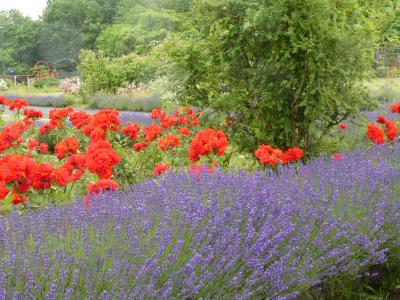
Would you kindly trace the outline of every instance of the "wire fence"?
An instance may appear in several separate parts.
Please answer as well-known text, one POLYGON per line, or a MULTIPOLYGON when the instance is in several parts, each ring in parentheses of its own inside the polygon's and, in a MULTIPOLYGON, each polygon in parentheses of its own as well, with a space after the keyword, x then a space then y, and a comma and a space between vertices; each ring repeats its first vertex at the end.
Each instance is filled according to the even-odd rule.
POLYGON ((394 46, 382 45, 380 48, 375 50, 374 57, 374 67, 377 77, 400 77, 400 45, 394 46))

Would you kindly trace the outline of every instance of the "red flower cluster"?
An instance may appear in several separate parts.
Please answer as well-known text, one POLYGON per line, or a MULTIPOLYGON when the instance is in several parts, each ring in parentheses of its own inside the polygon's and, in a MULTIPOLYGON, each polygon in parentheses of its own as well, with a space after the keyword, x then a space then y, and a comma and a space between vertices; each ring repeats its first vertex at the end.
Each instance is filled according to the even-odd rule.
POLYGON ((0 133, 0 153, 1 153, 5 150, 13 146, 13 143, 18 141, 19 140, 22 133, 27 130, 30 126, 20 122, 15 123, 11 124, 3 129, 0 133))
POLYGON ((381 124, 385 124, 389 121, 383 116, 378 116, 376 120, 377 123, 381 124))
POLYGON ((345 130, 349 127, 344 123, 339 123, 339 128, 343 130, 345 130))
POLYGON ((156 124, 152 124, 144 128, 144 132, 146 141, 150 142, 157 138, 161 133, 162 132, 162 128, 156 124))
POLYGON ((135 123, 129 122, 126 126, 122 127, 121 130, 122 134, 128 135, 130 139, 130 140, 135 141, 138 137, 138 135, 141 129, 141 127, 140 125, 135 123))
POLYGON ((161 151, 165 151, 169 149, 173 148, 180 145, 180 141, 179 138, 173 135, 168 135, 164 138, 162 138, 157 141, 157 144, 159 148, 161 151))
POLYGON ((87 188, 89 195, 97 194, 102 193, 106 191, 113 191, 117 190, 119 186, 118 185, 116 182, 110 179, 101 179, 94 183, 90 183, 87 188))
POLYGON ((24 116, 31 119, 36 119, 41 118, 43 117, 43 113, 40 111, 33 109, 25 109, 24 112, 24 116))
POLYGON ((20 111, 22 108, 29 105, 28 101, 23 99, 15 99, 10 103, 9 101, 9 110, 13 111, 14 110, 20 111))
POLYGON ((343 154, 339 153, 334 153, 333 152, 332 157, 334 160, 339 160, 343 158, 343 154))
POLYGON ((180 127, 179 132, 181 136, 186 136, 190 135, 190 130, 187 128, 181 128, 180 127))
POLYGON ((66 161, 61 167, 56 170, 55 175, 55 180, 59 186, 63 187, 72 182, 79 180, 83 175, 85 171, 86 159, 85 155, 81 154, 74 154, 69 156, 66 161))
POLYGON ((272 167, 276 166, 280 161, 281 157, 282 157, 283 153, 279 148, 273 148, 272 146, 263 144, 259 146, 259 148, 255 151, 255 155, 258 159, 260 163, 264 165, 268 165, 272 167))
POLYGON ((374 124, 368 124, 367 137, 376 144, 384 144, 385 134, 385 132, 374 124))
POLYGON ((10 104, 10 100, 7 98, 3 96, 0 96, 0 105, 7 106, 11 105, 10 104))
POLYGON ((3 199, 7 196, 5 185, 10 184, 13 186, 11 191, 14 195, 13 203, 17 204, 26 200, 26 198, 20 195, 28 192, 31 187, 35 190, 41 190, 50 188, 54 181, 54 174, 55 170, 53 165, 45 163, 37 164, 29 155, 11 154, 3 157, 0 161, 0 180, 2 188, 1 195, 3 199))
POLYGON ((198 180, 202 174, 206 173, 213 174, 214 172, 214 168, 219 165, 218 164, 217 162, 213 162, 210 166, 198 164, 194 164, 189 167, 188 170, 189 173, 195 176, 196 179, 198 180))
POLYGON ((87 125, 90 120, 90 116, 86 113, 82 111, 77 111, 79 112, 74 112, 70 115, 69 119, 72 124, 76 129, 80 129, 85 126, 87 125))
POLYGON ((167 171, 168 171, 168 165, 164 163, 159 163, 161 164, 156 165, 153 170, 153 174, 154 176, 158 176, 167 171))
POLYGON ((118 117, 120 113, 116 110, 106 109, 98 112, 91 116, 89 121, 83 130, 84 134, 88 136, 91 136, 92 132, 97 130, 101 131, 105 134, 106 133, 110 130, 117 131, 120 123, 120 121, 118 117))
POLYGON ((36 139, 33 138, 28 141, 28 150, 34 151, 35 149, 36 151, 38 146, 39 148, 39 152, 42 153, 48 153, 48 145, 44 143, 41 143, 36 139))
POLYGON ((400 103, 396 103, 392 105, 391 106, 391 111, 394 113, 400 113, 400 103))
POLYGON ((294 162, 301 159, 303 156, 303 152, 300 148, 296 147, 292 147, 294 148, 290 148, 282 155, 281 160, 282 164, 284 165, 289 163, 290 162, 294 162))
POLYGON ((139 152, 146 148, 147 148, 148 144, 146 141, 142 141, 144 142, 140 142, 133 145, 133 149, 135 152, 139 152))
POLYGON ((119 163, 121 159, 117 153, 112 150, 110 143, 106 140, 102 141, 91 142, 88 147, 86 154, 86 166, 89 171, 98 175, 102 179, 107 179, 111 178, 113 171, 113 167, 119 163))
POLYGON ((255 155, 258 159, 261 164, 265 165, 269 165, 270 167, 274 167, 280 163, 283 165, 300 160, 303 156, 303 152, 300 148, 296 147, 290 148, 284 153, 278 148, 274 148, 269 145, 260 145, 258 149, 255 151, 255 155))
POLYGON ((197 133, 191 142, 189 149, 189 159, 194 162, 199 161, 201 156, 209 155, 212 151, 216 152, 218 156, 222 156, 226 149, 228 144, 228 140, 224 132, 220 130, 215 130, 210 128, 197 133))
POLYGON ((385 123, 386 132, 387 136, 390 141, 394 141, 396 138, 398 131, 398 129, 396 123, 392 121, 389 121, 385 123))
POLYGON ((56 144, 55 148, 55 152, 59 160, 63 159, 64 157, 70 153, 73 154, 77 153, 77 152, 79 145, 79 141, 73 136, 67 138, 56 144))

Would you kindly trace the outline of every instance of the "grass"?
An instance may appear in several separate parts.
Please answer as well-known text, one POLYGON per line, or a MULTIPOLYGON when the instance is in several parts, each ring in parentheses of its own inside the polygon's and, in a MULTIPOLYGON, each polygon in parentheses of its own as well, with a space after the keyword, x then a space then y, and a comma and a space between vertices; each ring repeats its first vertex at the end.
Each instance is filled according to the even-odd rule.
POLYGON ((375 78, 371 80, 364 83, 365 86, 373 98, 379 98, 384 101, 395 101, 400 100, 400 78, 375 78))

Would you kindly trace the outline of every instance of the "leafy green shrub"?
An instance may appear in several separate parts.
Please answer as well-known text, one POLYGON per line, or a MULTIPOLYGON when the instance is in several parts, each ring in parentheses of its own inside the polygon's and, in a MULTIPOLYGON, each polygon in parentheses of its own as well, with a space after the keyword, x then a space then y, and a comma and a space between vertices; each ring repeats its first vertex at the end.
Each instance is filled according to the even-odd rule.
POLYGON ((81 62, 79 66, 82 83, 81 88, 82 95, 86 98, 100 91, 111 93, 115 93, 118 88, 126 86, 129 83, 137 83, 141 82, 146 83, 154 78, 155 78, 155 65, 151 58, 147 57, 142 57, 135 54, 131 54, 126 56, 111 59, 106 57, 100 53, 96 54, 95 52, 88 50, 82 50, 80 56, 81 62))
POLYGON ((56 87, 60 84, 58 83, 60 83, 58 79, 51 77, 46 77, 41 79, 36 79, 33 84, 35 88, 56 87))
POLYGON ((191 17, 193 28, 192 32, 173 36, 165 43, 163 49, 177 73, 176 91, 185 104, 211 108, 221 119, 232 118, 231 136, 243 149, 254 150, 259 143, 271 144, 284 149, 297 144, 309 153, 315 148, 326 130, 337 125, 340 120, 359 111, 367 105, 368 99, 361 82, 371 68, 374 45, 374 21, 368 18, 369 10, 362 2, 343 0, 318 0, 260 1, 228 0, 218 1, 200 0, 194 2, 191 17))

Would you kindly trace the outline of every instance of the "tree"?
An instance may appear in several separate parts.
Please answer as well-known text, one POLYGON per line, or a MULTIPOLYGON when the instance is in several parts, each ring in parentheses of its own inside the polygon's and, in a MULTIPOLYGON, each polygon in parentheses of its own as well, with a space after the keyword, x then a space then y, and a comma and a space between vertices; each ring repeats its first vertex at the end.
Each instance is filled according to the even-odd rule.
POLYGON ((104 54, 111 57, 115 57, 125 55, 133 51, 135 46, 135 33, 134 29, 131 25, 123 24, 117 24, 106 27, 101 33, 97 39, 96 43, 97 49, 101 50, 104 54))
POLYGON ((39 35, 38 24, 28 17, 23 16, 18 10, 10 10, 8 11, 0 11, 0 26, 2 26, 3 38, 3 43, 1 46, 1 55, 5 62, 6 66, 12 69, 16 72, 24 72, 38 59, 37 46, 37 42, 39 39, 39 35))
POLYGON ((178 77, 177 91, 185 103, 211 109, 230 122, 231 136, 243 149, 254 150, 260 142, 286 148, 296 145, 310 151, 316 148, 321 137, 342 120, 366 105, 367 99, 361 84, 372 64, 375 24, 364 15, 365 7, 356 1, 346 0, 224 0, 220 1, 196 0, 190 13, 193 29, 182 34, 177 34, 165 43, 164 49, 178 77))

